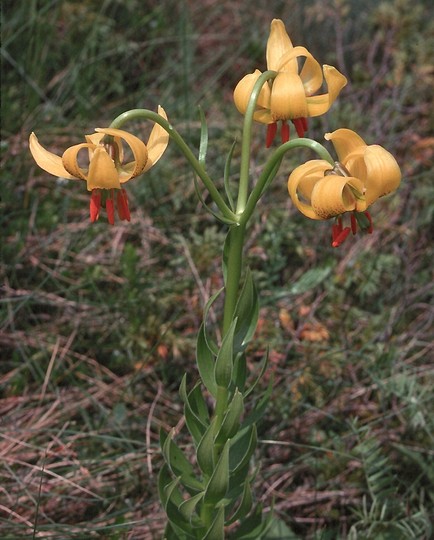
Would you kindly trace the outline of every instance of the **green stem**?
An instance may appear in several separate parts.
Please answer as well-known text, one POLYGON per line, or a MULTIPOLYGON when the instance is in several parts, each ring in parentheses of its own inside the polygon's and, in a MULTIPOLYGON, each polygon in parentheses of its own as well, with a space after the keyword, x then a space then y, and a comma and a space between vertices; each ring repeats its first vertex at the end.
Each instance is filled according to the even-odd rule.
POLYGON ((227 260, 227 270, 223 322, 223 336, 227 332, 232 322, 238 297, 239 284, 242 271, 243 253, 243 249, 246 227, 245 225, 231 226, 229 233, 229 250, 227 260))
POLYGON ((249 99, 248 105, 245 113, 243 127, 241 155, 240 174, 238 194, 236 213, 241 214, 244 210, 248 195, 249 185, 249 169, 251 148, 252 130, 253 117, 256 108, 256 104, 261 90, 264 84, 268 80, 273 79, 277 76, 277 72, 273 71, 266 71, 261 74, 255 83, 249 99))
POLYGON ((334 160, 326 148, 316 141, 306 138, 298 138, 282 144, 279 148, 278 147, 267 162, 261 174, 248 199, 241 217, 240 224, 246 224, 250 218, 259 200, 266 188, 276 175, 285 153, 295 148, 305 147, 313 151, 322 159, 329 162, 334 167, 334 160))
POLYGON ((123 124, 131 120, 144 119, 153 121, 165 129, 189 162, 193 169, 202 180, 210 195, 223 216, 232 223, 239 221, 237 217, 225 202, 216 187, 212 179, 211 179, 202 165, 190 149, 182 137, 176 130, 167 120, 157 113, 146 109, 133 109, 120 114, 110 125, 110 127, 119 129, 123 124))

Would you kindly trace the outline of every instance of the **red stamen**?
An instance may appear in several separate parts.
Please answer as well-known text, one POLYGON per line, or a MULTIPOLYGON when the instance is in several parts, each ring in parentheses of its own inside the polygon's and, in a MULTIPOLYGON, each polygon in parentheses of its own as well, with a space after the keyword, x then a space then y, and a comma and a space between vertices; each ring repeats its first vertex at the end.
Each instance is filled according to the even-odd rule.
POLYGON ((123 189, 117 191, 117 209, 119 218, 122 220, 130 221, 130 214, 127 195, 126 191, 123 189))
POLYGON ((372 218, 369 212, 367 211, 363 213, 367 218, 369 222, 369 226, 367 230, 367 232, 368 234, 372 234, 373 230, 373 223, 372 218))
POLYGON ((109 197, 107 197, 106 203, 106 207, 108 222, 112 225, 114 225, 115 217, 114 211, 114 207, 113 190, 111 190, 109 197))
POLYGON ((307 123, 306 118, 296 118, 292 120, 297 132, 297 134, 300 138, 304 138, 304 134, 307 129, 307 123))
POLYGON ((341 231, 340 230, 338 224, 334 223, 332 227, 332 244, 335 242, 341 231))
POLYGON ((289 124, 285 121, 282 121, 281 132, 281 138, 282 144, 288 142, 290 138, 290 128, 289 124))
POLYGON ((357 232, 357 221, 355 216, 352 212, 350 217, 351 219, 351 229, 354 236, 357 232))
POLYGON ((272 123, 267 125, 266 143, 266 147, 269 148, 271 145, 275 137, 277 130, 277 122, 272 123))
POLYGON ((90 219, 92 223, 99 219, 99 212, 101 205, 101 193, 99 190, 95 189, 91 191, 90 206, 90 219))
POLYGON ((337 219, 339 233, 342 232, 343 228, 343 224, 342 217, 339 217, 338 220, 337 219))
POLYGON ((351 228, 349 227, 345 227, 339 234, 332 243, 332 247, 339 247, 345 240, 351 231, 351 228))

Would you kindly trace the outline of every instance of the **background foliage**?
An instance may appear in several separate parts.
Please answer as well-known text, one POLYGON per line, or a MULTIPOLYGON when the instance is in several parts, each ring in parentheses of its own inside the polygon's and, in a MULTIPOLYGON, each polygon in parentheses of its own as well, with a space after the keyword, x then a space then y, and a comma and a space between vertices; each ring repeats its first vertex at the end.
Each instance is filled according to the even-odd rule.
MULTIPOLYGON (((89 227, 86 192, 80 183, 58 181, 37 169, 27 150, 28 133, 35 130, 42 143, 58 153, 128 108, 164 105, 173 124, 196 145, 199 131, 198 103, 206 111, 210 129, 212 174, 221 178, 226 154, 240 132, 241 120, 232 103, 232 88, 244 74, 264 65, 264 48, 271 18, 282 17, 295 44, 304 44, 321 62, 335 65, 351 80, 329 115, 312 121, 308 136, 321 140, 324 132, 345 126, 359 131, 368 143, 382 144, 398 157, 405 177, 398 194, 377 203, 373 209, 376 231, 371 237, 356 237, 336 251, 329 247, 329 224, 308 221, 291 206, 286 190, 286 175, 308 155, 291 156, 264 199, 252 227, 247 256, 262 296, 259 332, 249 358, 253 367, 268 345, 275 382, 271 406, 259 431, 257 495, 268 504, 274 496, 276 513, 300 539, 429 539, 433 514, 433 334, 432 283, 434 191, 432 181, 434 150, 432 91, 434 80, 434 13, 430 0, 374 0, 245 1, 32 0, 2 3, 2 166, 0 212, 0 492, 0 527, 2 538, 161 538, 163 519, 156 497, 155 477, 161 465, 157 434, 160 427, 182 426, 178 389, 183 371, 194 372, 194 341, 205 301, 221 286, 220 249, 226 232, 199 209, 189 169, 172 146, 152 173, 128 186, 133 209, 133 222, 109 227, 103 219, 89 227)), ((254 169, 262 164, 264 132, 257 127, 254 169)), ((146 125, 135 125, 137 134, 147 134, 146 125)), ((290 532, 276 532, 276 537, 289 538, 290 532)))

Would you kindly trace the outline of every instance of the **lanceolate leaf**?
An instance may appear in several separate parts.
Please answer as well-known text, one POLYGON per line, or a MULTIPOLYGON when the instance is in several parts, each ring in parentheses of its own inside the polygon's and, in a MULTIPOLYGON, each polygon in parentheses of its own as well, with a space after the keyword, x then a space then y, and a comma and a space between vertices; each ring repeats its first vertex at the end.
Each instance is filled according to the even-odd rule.
POLYGON ((189 396, 186 389, 186 375, 184 375, 181 383, 179 392, 182 399, 184 403, 184 411, 186 423, 189 430, 194 440, 196 446, 198 445, 207 428, 206 424, 201 420, 197 414, 193 409, 189 400, 189 396))
POLYGON ((229 449, 230 441, 228 441, 223 448, 222 452, 215 468, 206 488, 204 500, 205 504, 217 504, 226 494, 229 483, 229 449))
POLYGON ((214 398, 217 396, 217 386, 214 374, 215 360, 215 356, 211 351, 206 341, 205 330, 205 325, 203 322, 200 328, 197 339, 196 360, 199 372, 203 383, 207 389, 214 398))
POLYGON ((192 517, 197 505, 202 499, 204 495, 204 491, 182 502, 179 506, 179 511, 183 516, 186 519, 192 524, 192 517))
POLYGON ((230 173, 230 167, 234 150, 236 146, 236 141, 234 141, 232 145, 226 160, 224 171, 224 184, 226 195, 232 210, 235 211, 235 206, 231 192, 229 183, 230 173))
POLYGON ((237 432, 240 424, 240 420, 244 410, 244 404, 242 394, 236 389, 232 400, 228 407, 227 412, 223 420, 221 427, 215 440, 216 443, 220 444, 224 443, 228 439, 234 436, 237 432))
POLYGON ((233 343, 236 320, 234 320, 222 341, 221 347, 218 353, 215 365, 215 378, 217 385, 226 388, 228 388, 231 382, 234 358, 233 349, 233 343))
POLYGON ((173 440, 171 436, 161 431, 160 434, 160 442, 165 460, 170 469, 175 476, 180 478, 181 482, 187 489, 192 490, 194 494, 203 489, 201 482, 196 478, 193 467, 173 440))
POLYGON ((227 522, 227 525, 234 523, 238 520, 244 518, 250 511, 252 507, 253 503, 253 499, 249 481, 247 479, 244 484, 244 490, 242 496, 241 501, 237 509, 231 517, 227 522))
POLYGON ((244 398, 245 398, 251 394, 256 387, 259 382, 262 378, 268 365, 269 357, 269 351, 267 347, 267 349, 264 358, 262 361, 262 365, 258 375, 257 375, 255 380, 254 381, 249 387, 249 388, 244 394, 244 398))
POLYGON ((239 432, 231 441, 230 456, 230 466, 231 474, 236 472, 249 463, 251 457, 256 447, 257 441, 257 434, 256 425, 254 424, 239 432))
POLYGON ((206 156, 208 144, 208 129, 206 120, 205 115, 202 108, 199 107, 200 118, 201 122, 201 135, 200 140, 199 155, 198 159, 201 164, 205 165, 206 156))
POLYGON ((243 422, 244 427, 255 423, 262 417, 265 411, 272 393, 273 385, 273 379, 271 378, 267 389, 255 405, 253 410, 247 417, 243 422))
POLYGON ((211 424, 208 428, 201 440, 197 448, 197 459, 199 466, 204 474, 210 477, 214 469, 214 443, 216 427, 217 417, 214 418, 211 424))
POLYGON ((190 522, 183 516, 178 507, 183 502, 182 496, 178 489, 179 479, 178 477, 165 488, 166 494, 166 499, 165 510, 172 526, 175 530, 179 529, 183 533, 183 537, 187 539, 192 539, 196 538, 192 530, 190 522))
POLYGON ((234 336, 234 347, 235 353, 242 352, 246 347, 252 338, 257 326, 259 310, 259 304, 258 295, 253 280, 252 275, 250 270, 248 270, 246 276, 244 284, 234 312, 234 318, 238 318, 234 336))
POLYGON ((210 528, 207 532, 203 539, 204 540, 224 540, 224 507, 220 507, 216 516, 210 528))

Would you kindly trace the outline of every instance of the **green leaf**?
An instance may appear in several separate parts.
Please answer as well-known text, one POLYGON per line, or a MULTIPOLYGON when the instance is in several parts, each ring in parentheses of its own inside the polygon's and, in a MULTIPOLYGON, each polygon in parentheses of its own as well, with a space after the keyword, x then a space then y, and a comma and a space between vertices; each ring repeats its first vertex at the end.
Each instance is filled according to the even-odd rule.
POLYGON ((224 507, 220 507, 214 520, 210 528, 206 534, 203 538, 203 540, 224 540, 224 507))
POLYGON ((173 528, 176 530, 178 529, 184 533, 183 537, 187 539, 193 539, 197 537, 193 533, 191 524, 181 513, 178 507, 182 504, 183 500, 182 496, 178 488, 179 480, 179 477, 173 481, 165 488, 166 494, 166 499, 165 510, 168 517, 173 528))
POLYGON ((252 513, 243 520, 241 524, 236 531, 233 538, 237 540, 246 540, 252 538, 257 539, 261 536, 249 536, 253 533, 259 532, 262 525, 262 505, 258 504, 252 513))
POLYGON ((217 385, 227 389, 231 383, 234 359, 233 348, 234 333, 237 320, 234 320, 228 330, 222 341, 222 343, 215 362, 215 378, 217 385))
POLYGON ((179 392, 182 399, 184 403, 184 413, 187 427, 194 440, 196 446, 198 445, 207 428, 206 424, 203 422, 192 407, 187 393, 186 386, 186 373, 183 378, 181 383, 179 392))
POLYGON ((230 167, 233 155, 234 150, 236 146, 236 141, 234 141, 229 152, 225 163, 224 174, 224 186, 227 197, 232 211, 235 211, 236 207, 232 196, 229 183, 230 171, 230 167))
POLYGON ((214 417, 212 422, 203 436, 197 447, 197 459, 199 466, 204 474, 208 476, 211 476, 214 469, 214 441, 215 437, 216 425, 218 418, 214 417))
POLYGON ((160 432, 160 443, 165 460, 173 474, 181 479, 181 483, 191 492, 195 493, 203 489, 202 483, 196 478, 193 467, 175 443, 171 435, 167 435, 162 429, 160 432))
POLYGON ((203 395, 201 389, 200 383, 197 383, 193 388, 188 394, 188 400, 191 408, 195 414, 202 422, 205 426, 209 426, 209 411, 203 395))
POLYGON ((254 381, 249 387, 249 388, 244 394, 245 398, 249 396, 254 390, 259 382, 262 378, 265 372, 268 365, 269 357, 269 352, 268 348, 267 348, 262 364, 261 368, 259 371, 259 373, 254 381))
POLYGON ((195 175, 193 175, 193 181, 196 195, 207 212, 214 216, 218 220, 228 225, 237 225, 237 221, 230 218, 225 217, 222 213, 212 210, 207 204, 204 199, 201 192, 197 179, 195 175))
POLYGON ((201 123, 201 130, 200 143, 198 161, 205 167, 206 156, 208 144, 208 129, 206 120, 205 115, 202 108, 199 105, 199 111, 201 123))
POLYGON ((254 334, 257 325, 259 313, 259 301, 257 291, 253 279, 251 271, 248 269, 246 276, 234 313, 234 318, 238 318, 234 336, 234 349, 236 353, 244 351, 254 334))
POLYGON ((231 402, 228 407, 227 411, 215 440, 216 444, 221 444, 225 442, 236 434, 240 425, 241 417, 244 411, 244 403, 242 393, 236 390, 231 402))
POLYGON ((236 355, 234 363, 233 374, 232 378, 234 387, 237 388, 244 394, 244 390, 247 377, 247 371, 246 358, 244 353, 236 355))
POLYGON ((228 441, 223 448, 219 459, 211 477, 206 488, 204 499, 204 504, 216 504, 222 499, 223 499, 227 491, 229 484, 229 451, 230 441, 228 441))
POLYGON ((239 520, 245 517, 250 511, 252 507, 253 503, 253 499, 250 484, 250 483, 247 479, 244 484, 244 488, 242 496, 241 501, 237 509, 231 517, 226 524, 228 525, 234 523, 239 520))
POLYGON ((178 508, 183 517, 191 523, 192 521, 192 517, 197 505, 202 499, 204 495, 204 491, 195 495, 184 501, 180 504, 178 508))
POLYGON ((214 375, 215 361, 215 356, 211 351, 207 343, 205 333, 205 325, 203 322, 198 333, 196 351, 196 361, 201 379, 203 383, 212 396, 216 399, 217 393, 217 386, 214 375))
POLYGON ((171 476, 169 467, 168 467, 167 463, 164 463, 160 470, 158 477, 158 484, 159 498, 163 507, 167 504, 167 500, 168 500, 166 488, 173 480, 172 476, 171 476))
POLYGON ((246 517, 235 533, 234 540, 256 540, 263 539, 266 532, 272 524, 273 515, 272 511, 268 514, 265 520, 263 520, 262 513, 262 506, 260 503, 251 515, 246 517))
POLYGON ((273 378, 270 378, 270 381, 266 391, 263 394, 260 399, 256 402, 254 407, 251 413, 247 416, 243 422, 243 427, 256 423, 263 415, 267 407, 272 393, 273 387, 273 378))
POLYGON ((204 309, 203 320, 204 329, 203 330, 203 334, 206 344, 211 352, 216 356, 218 352, 218 347, 214 341, 209 339, 206 329, 206 324, 208 316, 209 311, 212 305, 220 295, 225 288, 222 288, 214 294, 210 298, 206 304, 204 309))
POLYGON ((236 474, 241 469, 248 464, 257 444, 257 434, 256 425, 252 424, 240 432, 231 440, 230 455, 230 465, 231 474, 236 474))

